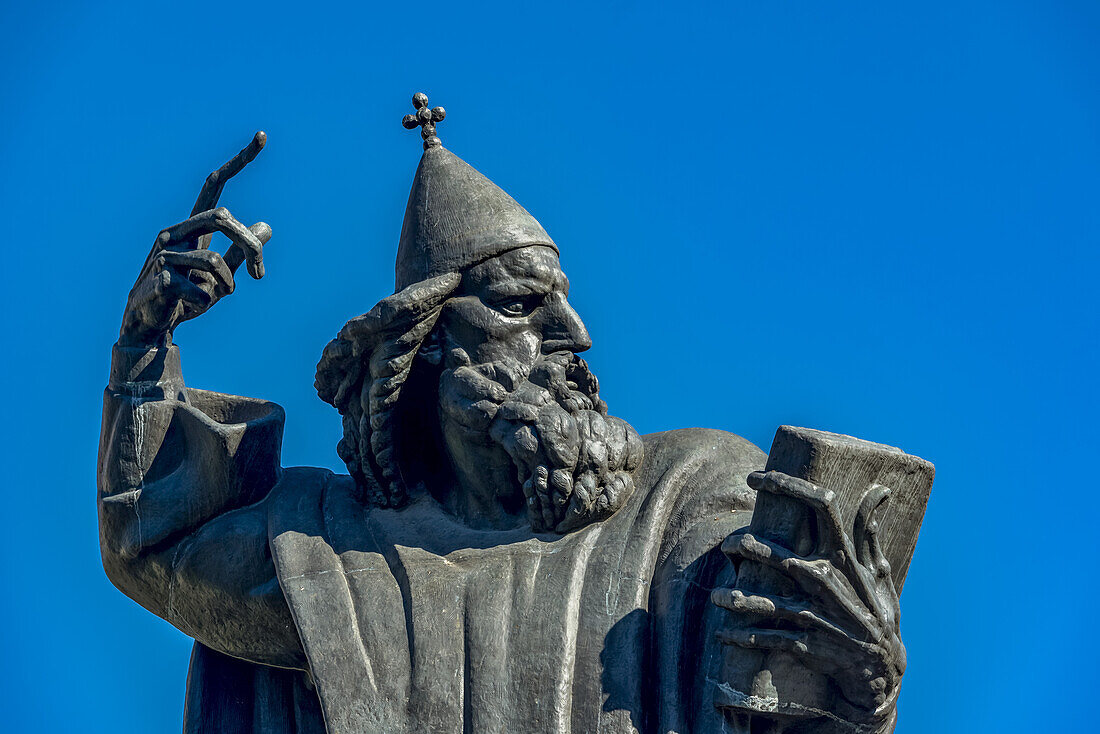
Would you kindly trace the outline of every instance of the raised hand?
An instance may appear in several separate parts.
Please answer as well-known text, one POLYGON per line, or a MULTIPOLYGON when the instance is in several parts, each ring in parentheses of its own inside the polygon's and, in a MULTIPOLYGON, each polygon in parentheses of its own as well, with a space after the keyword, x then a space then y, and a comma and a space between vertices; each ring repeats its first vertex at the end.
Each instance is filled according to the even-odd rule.
POLYGON ((247 270, 252 277, 258 279, 264 276, 263 246, 271 237, 271 228, 261 221, 247 228, 217 203, 225 183, 257 155, 266 142, 266 134, 258 132, 250 143, 236 156, 206 179, 198 197, 190 218, 163 230, 159 233, 129 295, 118 342, 124 346, 167 346, 171 344, 174 329, 179 323, 199 316, 235 289, 234 273, 242 262, 247 262, 247 270), (233 243, 225 257, 207 248, 214 232, 223 232, 233 243))
POLYGON ((827 676, 839 688, 842 716, 821 730, 891 732, 896 718, 896 701, 906 664, 906 653, 900 637, 898 595, 878 539, 877 515, 890 491, 885 487, 874 485, 861 502, 852 534, 845 530, 834 506, 834 493, 802 479, 775 471, 751 473, 749 483, 752 488, 794 499, 812 509, 817 520, 818 547, 806 556, 742 530, 728 537, 721 548, 742 574, 746 564, 758 564, 785 578, 792 593, 784 596, 760 594, 735 588, 720 588, 712 592, 712 602, 731 611, 730 624, 718 634, 723 643, 756 650, 781 650, 799 659, 808 669, 827 676))

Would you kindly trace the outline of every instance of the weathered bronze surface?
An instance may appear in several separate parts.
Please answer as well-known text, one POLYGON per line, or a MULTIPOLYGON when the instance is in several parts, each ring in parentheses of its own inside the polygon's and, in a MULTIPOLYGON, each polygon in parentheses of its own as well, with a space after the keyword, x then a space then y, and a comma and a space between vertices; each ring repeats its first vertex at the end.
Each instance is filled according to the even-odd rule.
POLYGON ((98 472, 102 562, 121 591, 197 640, 187 684, 186 733, 539 732, 890 732, 905 664, 897 601, 932 483, 932 465, 893 448, 817 431, 781 427, 769 456, 736 435, 702 428, 643 435, 609 411, 583 353, 592 340, 571 305, 555 242, 521 205, 441 144, 435 127, 447 114, 418 93, 404 127, 420 127, 425 149, 410 194, 397 255, 395 293, 347 323, 323 351, 315 378, 319 396, 338 410, 345 430, 337 449, 350 474, 280 464, 283 411, 273 403, 185 387, 173 330, 231 294, 239 265, 259 280, 270 226, 242 224, 217 203, 225 184, 262 150, 264 133, 206 180, 190 218, 160 232, 129 296, 106 390, 98 472), (224 257, 207 247, 218 230, 235 243, 224 257))

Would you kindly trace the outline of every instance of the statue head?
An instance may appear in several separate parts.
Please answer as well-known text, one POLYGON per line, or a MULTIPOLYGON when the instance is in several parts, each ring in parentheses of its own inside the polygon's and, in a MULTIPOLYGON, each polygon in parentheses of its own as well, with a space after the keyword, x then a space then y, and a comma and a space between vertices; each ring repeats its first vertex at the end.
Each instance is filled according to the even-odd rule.
POLYGON ((341 412, 345 431, 337 449, 368 503, 401 508, 413 494, 428 493, 473 524, 508 526, 526 518, 534 530, 565 532, 608 517, 621 507, 634 489, 632 474, 643 458, 639 435, 624 421, 608 414, 594 375, 579 354, 592 346, 586 327, 568 301, 569 283, 560 266, 558 248, 538 222, 514 199, 439 143, 433 124, 443 118, 442 108, 428 111, 426 98, 416 95, 418 115, 412 127, 424 122, 425 151, 413 182, 398 250, 395 293, 347 324, 325 350, 317 369, 318 394, 341 412))

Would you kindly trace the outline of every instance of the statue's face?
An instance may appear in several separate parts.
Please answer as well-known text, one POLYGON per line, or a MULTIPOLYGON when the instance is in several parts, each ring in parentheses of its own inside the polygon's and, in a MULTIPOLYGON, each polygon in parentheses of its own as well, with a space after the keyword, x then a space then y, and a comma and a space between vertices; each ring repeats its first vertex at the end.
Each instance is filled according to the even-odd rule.
POLYGON ((641 442, 633 428, 609 414, 598 394, 598 382, 577 354, 591 347, 591 340, 581 320, 567 300, 569 284, 552 249, 534 245, 507 252, 465 271, 460 287, 443 308, 437 328, 437 342, 442 354, 439 399, 441 429, 451 462, 466 493, 484 494, 505 505, 514 500, 536 530, 567 530, 604 517, 618 509, 634 489, 631 474, 641 461, 641 442))
POLYGON ((591 340, 583 323, 568 301, 569 281, 561 270, 557 253, 545 246, 531 246, 510 251, 471 268, 464 274, 460 295, 450 298, 441 320, 447 336, 446 349, 462 349, 473 364, 499 364, 507 367, 504 379, 526 377, 540 357, 558 352, 578 353, 591 348, 591 340))

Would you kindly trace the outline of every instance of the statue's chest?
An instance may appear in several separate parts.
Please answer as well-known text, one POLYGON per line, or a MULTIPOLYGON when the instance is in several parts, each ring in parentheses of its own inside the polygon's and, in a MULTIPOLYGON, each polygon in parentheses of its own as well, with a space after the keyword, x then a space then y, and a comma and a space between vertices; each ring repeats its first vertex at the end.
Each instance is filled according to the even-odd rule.
POLYGON ((548 543, 535 538, 483 548, 466 547, 441 556, 416 545, 388 544, 384 552, 347 551, 340 556, 365 655, 387 706, 403 710, 412 731, 555 732, 587 730, 602 715, 601 676, 608 659, 644 649, 645 627, 625 618, 646 604, 649 580, 643 569, 632 569, 612 536, 601 528, 592 528, 548 543))

